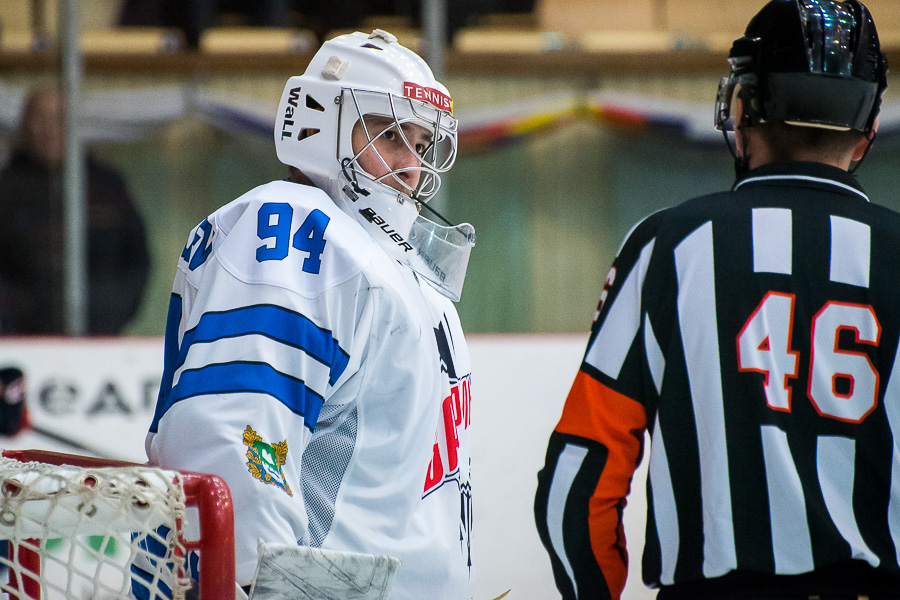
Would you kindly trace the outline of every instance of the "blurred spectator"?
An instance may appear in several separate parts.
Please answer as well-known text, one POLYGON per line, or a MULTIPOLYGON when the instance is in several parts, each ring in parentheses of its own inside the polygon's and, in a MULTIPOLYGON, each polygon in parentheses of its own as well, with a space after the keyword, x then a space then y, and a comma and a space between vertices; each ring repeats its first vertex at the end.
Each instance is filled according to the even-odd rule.
MULTIPOLYGON (((24 374, 20 368, 14 366, 7 365, 0 367, 0 437, 9 436, 14 436, 30 426, 30 418, 28 408, 25 400, 26 390, 24 374)), ((1 548, 6 544, 0 544, 1 548)))
MULTIPOLYGON (((62 189, 62 166, 64 154, 64 96, 55 88, 40 88, 27 98, 20 123, 19 139, 8 164, 0 173, 0 334, 64 334, 64 205, 62 189)), ((139 308, 149 269, 149 258, 144 226, 123 178, 109 167, 103 166, 87 154, 86 190, 89 282, 88 289, 88 334, 114 334, 119 332, 139 308)))

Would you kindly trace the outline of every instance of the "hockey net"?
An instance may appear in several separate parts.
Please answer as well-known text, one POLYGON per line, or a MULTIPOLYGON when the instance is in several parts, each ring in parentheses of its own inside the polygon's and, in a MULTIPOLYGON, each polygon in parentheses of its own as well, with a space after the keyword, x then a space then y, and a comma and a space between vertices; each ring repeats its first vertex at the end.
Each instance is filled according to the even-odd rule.
POLYGON ((143 465, 35 450, 4 451, 0 457, 0 541, 0 550, 9 547, 5 557, 0 552, 0 570, 8 570, 8 578, 0 578, 0 598, 30 600, 83 599, 105 600, 135 598, 131 588, 136 581, 139 598, 150 600, 183 599, 190 588, 189 554, 196 551, 204 563, 199 595, 201 600, 235 598, 233 510, 228 486, 217 476, 164 470, 143 465))

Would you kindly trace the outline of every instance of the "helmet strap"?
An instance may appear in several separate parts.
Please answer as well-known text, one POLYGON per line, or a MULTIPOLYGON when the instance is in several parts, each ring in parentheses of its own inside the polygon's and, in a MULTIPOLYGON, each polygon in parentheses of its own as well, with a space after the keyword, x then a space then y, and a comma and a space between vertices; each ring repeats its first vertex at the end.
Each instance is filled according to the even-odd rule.
POLYGON ((868 143, 862 157, 854 164, 849 168, 849 171, 852 175, 860 167, 863 161, 867 156, 873 145, 876 137, 876 132, 873 128, 866 136, 868 143))
POLYGON ((450 227, 455 226, 450 221, 443 216, 433 208, 426 203, 422 202, 420 205, 427 209, 450 227))
POLYGON ((341 167, 343 175, 350 183, 352 187, 352 191, 348 186, 344 186, 344 191, 355 201, 359 195, 368 196, 370 192, 367 190, 359 186, 355 171, 354 169, 350 168, 351 159, 345 157, 341 162, 341 167))
POLYGON ((736 176, 739 178, 749 171, 749 159, 745 156, 739 156, 737 152, 736 145, 731 142, 728 137, 727 131, 723 128, 722 131, 726 146, 734 159, 734 168, 736 176))

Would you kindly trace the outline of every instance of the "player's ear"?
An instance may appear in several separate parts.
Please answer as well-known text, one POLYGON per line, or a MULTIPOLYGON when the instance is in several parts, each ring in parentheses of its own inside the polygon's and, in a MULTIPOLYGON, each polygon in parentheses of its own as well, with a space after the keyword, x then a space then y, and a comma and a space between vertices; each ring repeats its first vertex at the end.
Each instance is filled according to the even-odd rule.
POLYGON ((744 133, 742 129, 739 128, 735 130, 735 152, 738 158, 744 158, 744 133))

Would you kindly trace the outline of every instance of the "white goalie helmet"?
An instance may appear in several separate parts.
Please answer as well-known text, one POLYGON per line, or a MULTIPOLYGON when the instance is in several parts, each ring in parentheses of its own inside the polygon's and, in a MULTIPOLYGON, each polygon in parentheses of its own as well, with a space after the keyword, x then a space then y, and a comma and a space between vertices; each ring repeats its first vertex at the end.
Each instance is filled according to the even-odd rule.
POLYGON ((419 214, 441 186, 441 174, 452 168, 457 152, 457 122, 452 113, 454 105, 446 88, 435 79, 430 68, 417 54, 399 44, 395 36, 377 29, 372 34, 356 33, 339 36, 324 43, 302 76, 291 77, 286 83, 277 112, 274 136, 278 160, 303 172, 315 185, 326 192, 344 211, 356 219, 388 254, 434 283, 442 293, 455 301, 459 298, 471 249, 475 241, 474 228, 469 224, 451 225, 443 226, 419 214), (397 165, 377 151, 381 137, 405 146, 404 154, 413 159, 397 165), (361 164, 362 157, 370 167, 368 172, 361 164), (353 148, 354 128, 358 148, 353 148))

